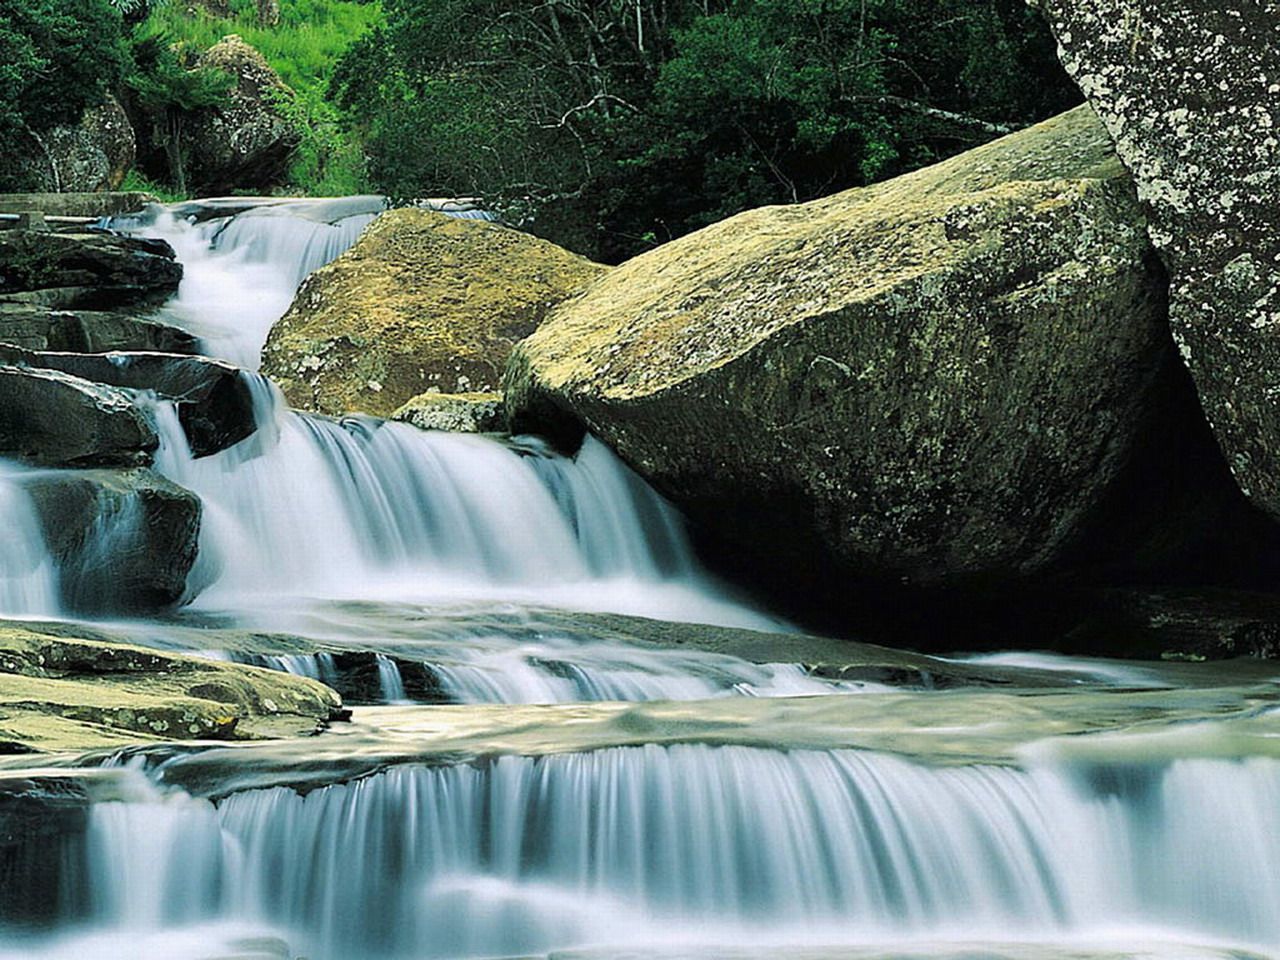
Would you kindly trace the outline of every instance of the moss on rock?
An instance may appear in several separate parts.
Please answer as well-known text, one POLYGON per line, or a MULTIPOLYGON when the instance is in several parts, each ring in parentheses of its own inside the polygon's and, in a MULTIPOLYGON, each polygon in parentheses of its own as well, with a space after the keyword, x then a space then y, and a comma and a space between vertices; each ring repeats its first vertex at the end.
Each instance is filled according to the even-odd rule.
POLYGON ((468 393, 496 390, 513 343, 533 331, 552 307, 603 273, 606 269, 547 242, 491 223, 454 218, 425 210, 405 209, 388 212, 372 224, 350 251, 306 279, 290 309, 272 331, 263 353, 263 371, 278 381, 293 406, 331 414, 358 412, 387 416, 423 392, 468 393))

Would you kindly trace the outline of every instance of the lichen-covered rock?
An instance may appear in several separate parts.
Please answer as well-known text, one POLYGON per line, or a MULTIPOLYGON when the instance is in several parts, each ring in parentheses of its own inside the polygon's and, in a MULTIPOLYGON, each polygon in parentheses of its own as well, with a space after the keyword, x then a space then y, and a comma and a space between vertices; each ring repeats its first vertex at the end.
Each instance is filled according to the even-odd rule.
POLYGON ((193 454, 198 458, 218 452, 250 436, 257 429, 251 388, 239 368, 211 358, 150 352, 115 352, 107 354, 87 354, 75 352, 36 352, 0 343, 0 364, 37 369, 55 370, 96 383, 135 390, 149 391, 175 403, 179 419, 193 454))
POLYGON ((136 137, 128 117, 118 100, 110 96, 102 105, 88 109, 79 124, 54 128, 44 139, 54 166, 54 175, 44 182, 46 188, 58 192, 90 192, 116 190, 134 164, 136 153, 136 137))
POLYGON ((71 637, 36 625, 0 622, 0 739, 13 753, 15 747, 38 752, 116 748, 139 742, 246 739, 309 733, 331 717, 342 703, 336 693, 314 680, 273 671, 112 642, 71 637))
POLYGON ((58 309, 84 308, 98 310, 125 305, 160 302, 175 293, 184 273, 171 246, 163 240, 128 237, 105 231, 74 233, 13 230, 0 232, 0 300, 58 309))
POLYGON ((1194 378, 1208 418, 1241 487, 1260 507, 1280 518, 1280 339, 1280 100, 1280 4, 1271 0, 1175 0, 1137 4, 1124 0, 1034 0, 1047 17, 1059 43, 1061 59, 1112 135, 1120 158, 1132 174, 1149 217, 1151 237, 1171 276, 1170 319, 1173 335, 1194 378))
POLYGON ((195 67, 220 69, 236 80, 226 103, 200 112, 188 125, 189 175, 192 188, 200 192, 214 194, 248 188, 268 188, 282 181, 290 157, 300 141, 300 133, 283 106, 295 97, 258 51, 235 34, 228 35, 198 58, 195 67))
POLYGON ((507 423, 501 394, 496 392, 453 394, 435 392, 422 394, 411 399, 394 412, 392 419, 410 424, 420 429, 470 433, 482 433, 502 431, 507 423))
POLYGON ((130 393, 115 387, 95 383, 55 370, 0 365, 0 456, 16 457, 35 464, 47 466, 127 466, 149 464, 159 441, 153 425, 130 393))
POLYGON ((491 223, 458 219, 426 210, 402 209, 382 214, 349 251, 305 280, 288 312, 273 328, 263 352, 263 371, 277 381, 293 406, 333 414, 358 411, 387 417, 413 397, 432 389, 447 393, 487 392, 497 389, 513 343, 533 331, 552 308, 607 269, 547 242, 491 223))
POLYGON ((179 602, 187 594, 187 579, 197 555, 202 503, 196 495, 148 469, 117 470, 44 470, 24 477, 24 486, 33 502, 49 550, 58 567, 60 592, 67 609, 82 613, 140 612, 159 609, 179 602))
POLYGON ((1104 515, 1123 518, 1100 539, 1136 556, 1161 506, 1169 452, 1148 449, 1152 429, 1203 437, 1165 325, 1164 277, 1148 240, 1132 184, 1113 155, 1106 132, 1086 106, 923 171, 808 204, 753 210, 629 261, 559 308, 512 356, 506 398, 515 426, 568 434, 580 423, 598 434, 724 547, 720 552, 764 571, 764 579, 847 586, 851 576, 945 587, 1045 574, 1080 552, 1104 515), (1115 506, 1142 469, 1146 512, 1115 506))

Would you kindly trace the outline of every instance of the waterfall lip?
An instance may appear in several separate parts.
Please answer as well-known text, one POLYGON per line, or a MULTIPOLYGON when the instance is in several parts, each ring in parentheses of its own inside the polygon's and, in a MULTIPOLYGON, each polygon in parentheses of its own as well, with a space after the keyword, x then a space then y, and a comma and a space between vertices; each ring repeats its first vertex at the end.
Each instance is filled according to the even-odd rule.
MULTIPOLYGON (((846 752, 893 755, 933 769, 985 766, 1031 769, 1044 766, 1053 751, 1037 752, 1042 742, 1093 742, 1107 731, 1153 733, 1178 730, 1200 722, 1238 731, 1223 742, 1213 741, 1198 751, 1195 739, 1183 740, 1181 753, 1151 756, 1151 766, 1189 758, 1224 759, 1280 756, 1274 718, 1259 718, 1259 704, 1280 702, 1280 691, 1273 686, 1167 691, 1029 692, 1015 693, 962 690, 929 693, 871 693, 797 697, 521 705, 444 705, 355 707, 350 721, 309 739, 301 752, 298 740, 145 746, 99 756, 130 757, 149 766, 159 781, 206 797, 276 786, 305 790, 363 778, 394 766, 487 763, 498 757, 554 757, 643 748, 689 746, 743 748, 768 754, 846 752)), ((1128 755, 1115 755, 1114 762, 1129 763, 1128 755)), ((1108 763, 1105 745, 1097 756, 1108 763)))

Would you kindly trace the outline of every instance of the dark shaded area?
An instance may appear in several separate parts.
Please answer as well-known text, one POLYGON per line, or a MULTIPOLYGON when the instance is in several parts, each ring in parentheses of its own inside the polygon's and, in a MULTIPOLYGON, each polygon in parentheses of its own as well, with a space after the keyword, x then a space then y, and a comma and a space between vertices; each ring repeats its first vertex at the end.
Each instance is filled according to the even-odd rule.
POLYGON ((0 779, 0 923, 11 928, 46 928, 87 914, 88 891, 67 879, 87 876, 87 832, 90 798, 84 784, 68 777, 19 777, 0 779))

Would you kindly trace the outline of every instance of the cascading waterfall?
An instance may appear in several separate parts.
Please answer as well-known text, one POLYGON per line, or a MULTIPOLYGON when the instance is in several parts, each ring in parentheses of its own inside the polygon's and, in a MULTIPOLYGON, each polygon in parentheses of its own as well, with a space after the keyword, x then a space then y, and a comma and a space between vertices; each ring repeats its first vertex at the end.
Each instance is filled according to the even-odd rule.
POLYGON ((267 381, 257 378, 259 432, 232 449, 211 457, 193 459, 172 403, 156 402, 152 407, 162 440, 155 464, 164 475, 199 494, 205 506, 200 557, 192 582, 204 587, 198 605, 239 611, 280 596, 458 599, 505 597, 586 609, 612 609, 685 620, 768 626, 771 621, 727 599, 698 571, 675 514, 599 443, 589 438, 574 461, 557 456, 533 438, 506 444, 484 437, 420 431, 406 425, 364 417, 338 421, 288 411, 267 381))
POLYGON ((21 481, 24 470, 15 465, 0 460, 0 527, 4 532, 3 546, 0 550, 0 617, 55 616, 60 608, 57 571, 47 549, 35 508, 21 481))
MULTIPOLYGON (((1202 750, 1192 759, 1067 751, 1055 742, 1009 753, 1003 766, 966 739, 982 721, 946 728, 968 761, 949 765, 865 750, 818 750, 778 732, 778 749, 724 744, 756 704, 666 704, 662 733, 675 743, 587 748, 547 722, 588 723, 590 708, 531 709, 518 718, 520 742, 546 745, 545 756, 517 756, 516 733, 472 754, 412 753, 417 762, 334 728, 295 766, 324 787, 243 790, 213 801, 180 791, 182 753, 159 747, 113 771, 135 781, 128 798, 91 804, 80 859, 62 864, 60 937, 0 944, 0 959, 201 960, 222 956, 379 960, 526 956, 595 945, 652 956, 783 956, 806 946, 891 945, 876 956, 995 956, 955 945, 980 941, 1103 945, 1101 956, 1126 956, 1129 942, 1159 943, 1143 956, 1193 958, 1280 954, 1280 759, 1202 750), (345 783, 323 760, 364 751, 358 771, 380 771, 345 783)), ((408 679, 461 703, 537 703, 876 692, 883 687, 820 680, 795 663, 756 664, 701 650, 615 642, 590 619, 580 628, 480 626, 432 632, 424 625, 430 604, 493 603, 632 612, 676 620, 777 628, 769 618, 743 607, 700 571, 674 512, 594 439, 570 460, 528 437, 508 441, 428 432, 360 416, 338 420, 289 412, 270 383, 254 377, 258 432, 226 452, 194 460, 171 402, 149 401, 162 440, 156 467, 204 501, 193 634, 225 612, 257 631, 305 623, 326 649, 365 636, 361 682, 384 701, 405 701, 408 679)), ((160 222, 188 270, 169 317, 199 334, 211 352, 249 368, 301 276, 351 242, 361 214, 292 216, 284 208, 199 224, 160 222)), ((43 547, 22 489, 0 472, 0 520, 18 532, 19 548, 0 553, 0 604, 40 606, 43 547)), ((1145 670, 1005 654, 985 660, 1062 674, 1059 694, 1089 685, 1099 724, 1124 722, 1104 687, 1145 688, 1168 682, 1145 670)), ((401 723, 413 739, 475 720, 477 708, 368 707, 349 728, 401 723)), ((897 693, 859 703, 888 724, 884 749, 914 750, 906 732, 928 722, 911 697, 947 697, 964 692, 897 693)), ((209 653, 337 684, 343 653, 209 653)), ((651 717, 624 706, 611 715, 626 744, 657 738, 651 717)), ((232 784, 223 763, 253 765, 255 746, 217 750, 204 769, 232 784)), ((1248 689, 1250 722, 1280 716, 1262 683, 1248 689)), ((1016 719, 1020 693, 1001 694, 1016 719)))
POLYGON ((523 956, 583 944, 758 943, 765 942, 858 943, 932 938, 1105 937, 1138 926, 1199 940, 1280 946, 1280 762, 1191 760, 1098 773, 1087 766, 1044 764, 1023 770, 994 766, 935 768, 880 754, 678 745, 623 748, 541 758, 503 757, 471 765, 402 768, 302 795, 284 788, 238 793, 215 805, 179 796, 142 804, 101 804, 92 813, 89 885, 97 922, 135 930, 232 918, 276 930, 315 959, 523 956))

